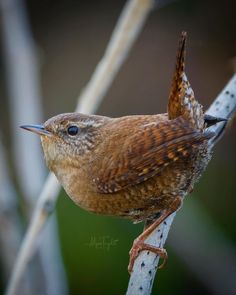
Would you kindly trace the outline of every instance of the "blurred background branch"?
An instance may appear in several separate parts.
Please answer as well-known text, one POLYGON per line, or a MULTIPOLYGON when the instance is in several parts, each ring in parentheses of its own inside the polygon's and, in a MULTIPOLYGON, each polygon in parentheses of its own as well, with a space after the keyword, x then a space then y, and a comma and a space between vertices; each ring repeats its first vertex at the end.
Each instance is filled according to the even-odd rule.
MULTIPOLYGON (((0 257, 5 282, 7 281, 13 266, 22 239, 23 231, 22 221, 19 214, 18 209, 18 202, 17 197, 18 197, 13 184, 11 180, 8 166, 7 155, 4 148, 2 144, 2 138, 0 135, 0 250, 1 248, 0 257)), ((28 294, 27 283, 26 276, 25 272, 22 282, 21 280, 20 288, 24 294, 28 294)))
MULTIPOLYGON (((45 178, 45 171, 38 139, 19 133, 19 125, 23 122, 30 122, 34 120, 42 122, 42 113, 39 72, 36 49, 34 43, 29 26, 23 0, 1 0, 0 4, 2 20, 2 31, 7 87, 9 93, 11 130, 14 159, 14 165, 18 182, 22 192, 27 218, 29 218, 39 192, 45 178)), ((33 270, 36 270, 32 282, 32 288, 36 288, 45 294, 66 294, 66 281, 59 248, 55 215, 43 234, 44 243, 40 245, 40 252, 38 256, 33 270)))

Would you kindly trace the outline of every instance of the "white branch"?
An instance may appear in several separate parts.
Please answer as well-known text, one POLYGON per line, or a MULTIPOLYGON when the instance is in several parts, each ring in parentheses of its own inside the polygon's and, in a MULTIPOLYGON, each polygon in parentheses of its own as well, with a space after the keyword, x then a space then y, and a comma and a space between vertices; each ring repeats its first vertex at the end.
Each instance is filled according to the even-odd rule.
MULTIPOLYGON (((113 33, 104 56, 98 65, 91 79, 80 98, 76 111, 89 114, 95 112, 101 102, 102 99, 110 86, 117 72, 126 58, 134 42, 137 38, 142 27, 147 17, 153 6, 154 2, 153 0, 129 0, 126 5, 119 19, 116 27, 113 33)), ((50 173, 40 195, 31 221, 16 261, 15 267, 10 280, 7 291, 7 295, 11 295, 15 294, 16 289, 21 278, 26 268, 27 264, 35 250, 36 246, 36 241, 49 215, 52 211, 56 202, 60 186, 54 175, 50 173)))
MULTIPOLYGON (((126 295, 147 295, 151 294, 152 287, 155 277, 157 268, 159 261, 159 257, 153 253, 145 251, 142 251, 139 255, 135 262, 131 276, 129 282, 128 289, 126 295)), ((207 112, 207 114, 218 117, 228 118, 227 119, 231 118, 236 109, 236 74, 233 77, 211 105, 207 112)), ((164 221, 148 238, 146 242, 159 247, 163 247, 167 238, 175 214, 173 214, 164 221)), ((222 135, 224 130, 225 123, 220 123, 216 125, 208 128, 213 131, 218 135, 222 135)), ((212 142, 210 144, 212 148, 216 142, 212 142)))
MULTIPOLYGON (((151 292, 156 273, 159 260, 159 256, 158 256, 152 252, 146 251, 142 251, 136 259, 134 265, 133 270, 131 274, 127 291, 126 295, 140 295, 138 294, 146 295, 151 294, 151 292)), ((147 238, 145 242, 152 245, 163 248, 168 235, 169 231, 172 223, 176 213, 173 213, 147 238)))
MULTIPOLYGON (((235 74, 228 83, 209 108, 206 113, 213 116, 225 118, 229 119, 232 118, 236 110, 236 74, 235 74)), ((218 140, 223 134, 225 123, 220 123, 215 125, 211 126, 210 130, 214 132, 218 135, 218 140)), ((215 141, 213 138, 212 144, 214 147, 215 141)))

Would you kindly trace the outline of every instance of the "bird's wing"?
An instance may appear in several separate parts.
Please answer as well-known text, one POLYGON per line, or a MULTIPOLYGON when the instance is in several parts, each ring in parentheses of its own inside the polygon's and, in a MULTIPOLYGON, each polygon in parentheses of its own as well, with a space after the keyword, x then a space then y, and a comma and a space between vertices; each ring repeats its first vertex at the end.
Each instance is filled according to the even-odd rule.
MULTIPOLYGON (((157 123, 145 124, 139 127, 135 134, 127 136, 123 139, 122 146, 117 147, 116 140, 110 142, 109 150, 113 152, 108 155, 104 155, 99 165, 100 168, 93 180, 96 190, 100 193, 114 193, 123 189, 129 186, 143 182, 157 174, 168 165, 182 158, 186 158, 204 141, 212 137, 213 133, 197 131, 190 127, 187 121, 181 117, 173 120, 168 120, 157 123)), ((92 169, 90 174, 93 175, 92 169)))

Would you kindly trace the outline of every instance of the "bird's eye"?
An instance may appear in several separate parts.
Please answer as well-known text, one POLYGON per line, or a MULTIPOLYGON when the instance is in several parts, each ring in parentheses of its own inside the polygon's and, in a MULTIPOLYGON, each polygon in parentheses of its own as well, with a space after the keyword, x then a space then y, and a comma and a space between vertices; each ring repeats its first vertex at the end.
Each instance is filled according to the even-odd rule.
POLYGON ((71 126, 69 127, 68 127, 67 131, 69 135, 74 136, 78 134, 79 130, 80 129, 76 126, 71 126))

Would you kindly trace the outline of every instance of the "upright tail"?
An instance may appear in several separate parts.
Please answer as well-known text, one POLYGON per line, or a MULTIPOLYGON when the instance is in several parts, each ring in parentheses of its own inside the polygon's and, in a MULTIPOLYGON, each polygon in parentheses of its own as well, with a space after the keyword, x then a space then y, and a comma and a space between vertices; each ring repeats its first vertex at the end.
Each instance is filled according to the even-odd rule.
POLYGON ((204 116, 201 104, 195 99, 193 91, 185 73, 185 51, 187 34, 186 32, 182 32, 179 44, 179 49, 177 55, 176 67, 175 70, 168 102, 168 115, 169 119, 173 119, 181 116, 185 118, 195 129, 200 130, 204 130, 204 116))

